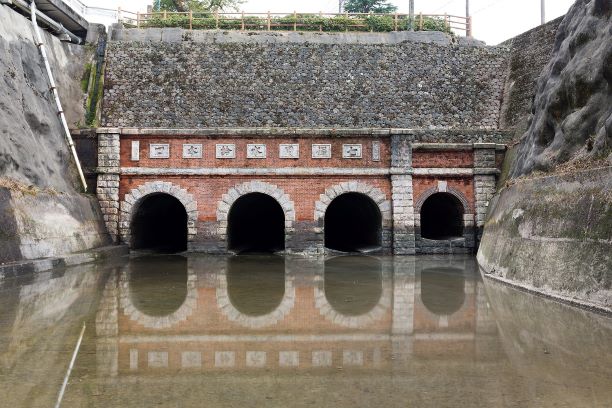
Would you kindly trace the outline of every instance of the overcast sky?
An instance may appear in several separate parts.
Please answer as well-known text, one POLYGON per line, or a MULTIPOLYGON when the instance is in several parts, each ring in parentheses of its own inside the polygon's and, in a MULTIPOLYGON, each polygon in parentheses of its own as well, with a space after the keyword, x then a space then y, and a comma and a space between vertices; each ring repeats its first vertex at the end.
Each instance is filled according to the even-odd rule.
MULTIPOLYGON (((469 0, 471 13, 473 17, 473 33, 475 37, 494 45, 532 28, 540 24, 540 0, 469 0)), ((240 8, 246 12, 294 12, 337 12, 338 6, 338 0, 311 0, 307 2, 295 0, 247 0, 240 8)), ((465 0, 415 0, 415 11, 427 14, 444 14, 465 15, 465 0)), ((126 10, 133 11, 145 11, 148 4, 152 4, 152 0, 83 0, 86 4, 99 7, 112 8, 119 6, 126 10)), ((546 0, 546 20, 549 21, 566 13, 574 0, 546 0)), ((397 5, 399 12, 408 12, 408 0, 392 0, 391 3, 397 5)))

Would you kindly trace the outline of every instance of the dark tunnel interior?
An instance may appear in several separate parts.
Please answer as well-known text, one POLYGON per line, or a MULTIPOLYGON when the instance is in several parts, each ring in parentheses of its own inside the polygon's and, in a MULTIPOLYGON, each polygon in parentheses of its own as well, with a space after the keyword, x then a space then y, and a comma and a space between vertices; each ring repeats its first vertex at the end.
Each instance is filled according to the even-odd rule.
POLYGON ((382 217, 377 204, 370 198, 363 194, 357 193, 346 193, 339 196, 332 201, 326 210, 324 230, 325 240, 325 246, 330 249, 347 252, 359 252, 380 247, 382 239, 382 217))
POLYGON ((434 240, 442 240, 459 237, 463 236, 463 218, 464 212, 462 203, 454 195, 447 193, 436 193, 431 196, 422 204, 420 216, 421 237, 434 240))
POLYGON ((236 200, 230 210, 228 217, 228 249, 238 253, 253 252, 275 252, 285 249, 285 224, 284 211, 278 202, 272 197, 262 193, 249 193, 236 200))
POLYGON ((172 196, 167 194, 160 193, 158 194, 153 194, 143 198, 134 215, 131 226, 132 246, 135 249, 147 249, 167 253, 179 252, 187 249, 187 214, 183 205, 179 200, 172 196))

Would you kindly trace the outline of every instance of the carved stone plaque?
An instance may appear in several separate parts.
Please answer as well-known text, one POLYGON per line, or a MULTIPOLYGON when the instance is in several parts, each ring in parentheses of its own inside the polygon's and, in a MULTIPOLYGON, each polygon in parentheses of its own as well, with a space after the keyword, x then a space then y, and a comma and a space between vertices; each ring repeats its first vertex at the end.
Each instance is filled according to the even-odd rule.
POLYGON ((380 161, 381 159, 381 146, 379 141, 373 141, 372 144, 372 160, 375 161, 380 161))
POLYGON ((246 351, 246 363, 247 367, 263 367, 266 365, 267 353, 263 351, 246 351))
POLYGON ((218 351, 216 352, 215 353, 215 367, 233 367, 235 364, 235 352, 231 351, 218 351))
POLYGON ((183 144, 183 158, 202 158, 203 149, 202 144, 183 144))
POLYGON ((282 159, 298 159, 299 157, 299 144, 280 144, 279 149, 279 157, 282 159))
POLYGON ((261 159, 266 158, 267 152, 266 145, 264 144, 247 144, 247 158, 252 158, 261 159))
POLYGON ((327 159, 331 158, 331 144, 312 144, 312 158, 317 159, 327 159))
POLYGON ((236 151, 235 144, 216 144, 216 158, 221 159, 234 159, 236 156, 236 151))
POLYGON ((343 158, 362 158, 362 145, 360 144, 343 144, 343 158))
POLYGON ((138 141, 132 141, 131 144, 131 160, 134 161, 139 161, 140 157, 140 142, 138 141))
POLYGON ((149 156, 150 158, 161 159, 165 159, 169 158, 170 154, 170 145, 168 144, 150 144, 149 147, 149 156))

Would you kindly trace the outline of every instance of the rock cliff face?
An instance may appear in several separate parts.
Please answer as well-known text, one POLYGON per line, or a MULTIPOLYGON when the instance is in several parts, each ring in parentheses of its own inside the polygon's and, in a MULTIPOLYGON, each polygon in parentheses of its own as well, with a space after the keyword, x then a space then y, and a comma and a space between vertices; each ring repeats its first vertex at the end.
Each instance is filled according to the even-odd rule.
MULTIPOLYGON (((612 47, 611 0, 577 0, 557 29, 551 60, 542 71, 537 82, 529 125, 518 145, 510 167, 508 184, 491 202, 478 257, 485 273, 533 290, 612 312, 612 47)), ((507 122, 516 129, 521 126, 519 121, 507 122)))
POLYGON ((612 68, 612 27, 610 21, 612 2, 608 0, 578 0, 570 10, 558 29, 551 60, 542 73, 537 84, 535 100, 532 107, 533 117, 520 145, 511 175, 518 176, 537 170, 548 171, 561 164, 579 161, 607 161, 612 165, 612 68))
MULTIPOLYGON (((0 4, 0 263, 35 258, 54 256, 99 246, 108 242, 108 236, 102 223, 99 207, 95 197, 77 193, 78 177, 56 112, 56 108, 49 89, 49 84, 39 52, 34 42, 31 22, 8 7, 0 4)), ((63 43, 48 33, 43 32, 49 58, 69 125, 73 125, 84 117, 83 94, 80 85, 88 52, 86 47, 63 43)))

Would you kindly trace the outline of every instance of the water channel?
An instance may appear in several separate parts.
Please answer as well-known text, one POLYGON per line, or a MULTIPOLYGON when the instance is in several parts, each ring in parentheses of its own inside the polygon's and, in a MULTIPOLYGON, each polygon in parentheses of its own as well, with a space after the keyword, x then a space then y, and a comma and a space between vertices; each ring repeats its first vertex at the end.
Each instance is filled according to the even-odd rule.
POLYGON ((313 259, 260 255, 226 257, 198 255, 133 255, 128 258, 55 270, 17 278, 5 277, 0 280, 0 407, 54 407, 84 326, 83 336, 60 403, 62 407, 551 407, 612 407, 612 319, 522 292, 480 277, 473 256, 391 257, 345 256, 313 259))

